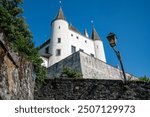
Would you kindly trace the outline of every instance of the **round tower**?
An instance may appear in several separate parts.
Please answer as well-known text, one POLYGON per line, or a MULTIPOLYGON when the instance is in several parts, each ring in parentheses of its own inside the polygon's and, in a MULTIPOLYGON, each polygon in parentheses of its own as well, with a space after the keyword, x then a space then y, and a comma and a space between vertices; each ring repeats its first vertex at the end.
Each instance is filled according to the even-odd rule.
POLYGON ((94 42, 95 54, 96 58, 100 59, 101 60, 104 62, 106 62, 106 59, 104 50, 103 43, 100 38, 93 25, 92 32, 92 38, 94 42))
POLYGON ((50 45, 50 52, 52 56, 50 57, 49 62, 49 66, 50 66, 63 59, 69 55, 68 45, 69 47, 68 41, 69 43, 68 39, 69 35, 68 28, 69 25, 67 21, 66 22, 61 6, 59 10, 59 11, 56 17, 52 22, 51 24, 52 26, 52 33, 50 45))

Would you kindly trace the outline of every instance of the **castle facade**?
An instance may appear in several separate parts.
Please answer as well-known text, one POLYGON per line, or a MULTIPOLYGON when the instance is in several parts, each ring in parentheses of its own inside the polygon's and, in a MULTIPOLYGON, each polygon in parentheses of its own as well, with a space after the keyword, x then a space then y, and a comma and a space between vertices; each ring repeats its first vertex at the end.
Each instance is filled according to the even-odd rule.
POLYGON ((85 28, 83 35, 75 28, 70 24, 67 21, 63 13, 61 6, 55 18, 51 23, 52 29, 51 39, 48 40, 40 46, 40 54, 44 62, 43 65, 48 68, 49 67, 62 60, 69 56, 78 51, 81 51, 89 55, 102 61, 106 63, 106 59, 104 50, 103 43, 95 29, 93 25, 92 29, 92 33, 90 38, 85 28))

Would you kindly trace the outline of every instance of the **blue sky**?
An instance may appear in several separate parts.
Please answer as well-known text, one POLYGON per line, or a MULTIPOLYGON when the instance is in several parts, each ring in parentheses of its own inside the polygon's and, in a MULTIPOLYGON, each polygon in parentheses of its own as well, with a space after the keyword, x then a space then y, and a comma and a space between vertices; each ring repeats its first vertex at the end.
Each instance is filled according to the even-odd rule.
MULTIPOLYGON (((62 0, 62 6, 66 19, 70 23, 75 27, 81 32, 86 28, 91 36, 91 20, 94 20, 94 25, 102 40, 104 44, 105 51, 107 63, 116 66, 119 62, 115 54, 112 49, 109 45, 107 41, 106 37, 109 32, 113 32, 117 35, 118 39, 118 43, 117 48, 121 53, 125 69, 125 71, 135 75, 139 77, 146 75, 150 78, 150 19, 150 0, 62 0)), ((51 22, 57 14, 59 7, 59 0, 24 0, 23 9, 24 7, 24 12, 23 16, 24 16, 34 37, 33 40, 37 47, 38 46, 50 37, 51 33, 51 22)))

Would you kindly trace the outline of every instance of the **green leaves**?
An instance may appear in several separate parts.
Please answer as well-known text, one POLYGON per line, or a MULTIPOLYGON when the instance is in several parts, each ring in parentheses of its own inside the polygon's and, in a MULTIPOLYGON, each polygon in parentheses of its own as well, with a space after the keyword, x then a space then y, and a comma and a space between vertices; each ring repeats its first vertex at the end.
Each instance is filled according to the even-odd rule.
POLYGON ((150 82, 150 79, 145 75, 144 77, 140 77, 139 80, 145 82, 150 82))
POLYGON ((23 12, 22 8, 15 7, 11 10, 10 14, 11 12, 11 15, 16 16, 21 13, 23 13, 23 12))
POLYGON ((68 67, 67 67, 63 68, 63 70, 61 76, 65 76, 64 75, 69 78, 82 78, 82 76, 80 72, 78 71, 76 71, 68 67))
POLYGON ((18 3, 16 4, 23 3, 23 0, 14 0, 14 2, 18 3))
POLYGON ((46 70, 45 68, 41 66, 42 62, 43 62, 38 53, 38 48, 36 48, 35 49, 34 44, 32 41, 32 35, 29 29, 24 17, 22 17, 23 9, 20 7, 19 7, 23 2, 23 0, 0 0, 0 31, 3 31, 3 34, 4 32, 8 40, 11 44, 14 50, 18 52, 21 56, 23 56, 27 59, 31 61, 35 67, 35 68, 37 79, 40 83, 41 82, 46 78, 46 70))

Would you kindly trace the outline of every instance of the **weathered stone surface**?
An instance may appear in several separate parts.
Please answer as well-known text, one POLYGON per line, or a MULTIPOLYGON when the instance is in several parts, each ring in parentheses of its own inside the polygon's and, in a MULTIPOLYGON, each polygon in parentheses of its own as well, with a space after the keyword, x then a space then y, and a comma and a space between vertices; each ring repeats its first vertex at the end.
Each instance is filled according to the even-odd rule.
POLYGON ((7 100, 13 99, 18 100, 16 99, 24 100, 33 99, 34 85, 34 80, 32 80, 32 76, 33 72, 32 64, 23 58, 18 56, 12 51, 10 50, 9 46, 5 43, 4 38, 2 33, 0 33, 0 99, 7 100))
POLYGON ((64 67, 69 67, 75 70, 80 71, 81 71, 80 59, 79 55, 80 57, 79 53, 76 53, 72 54, 72 55, 68 57, 63 60, 62 60, 59 62, 55 64, 49 68, 48 69, 48 78, 59 78, 62 72, 64 67))
MULTIPOLYGON (((100 60, 90 56, 87 54, 79 51, 68 57, 64 59, 59 62, 48 68, 48 78, 59 78, 62 72, 64 67, 69 67, 75 70, 76 70, 80 71, 83 76, 84 79, 102 79, 119 80, 123 80, 122 70, 121 72, 121 70, 114 67, 100 60)), ((128 80, 135 80, 138 79, 134 76, 130 74, 126 73, 126 76, 128 80)))
POLYGON ((39 88, 35 87, 34 98, 34 99, 41 100, 85 100, 150 100, 150 83, 145 83, 137 81, 133 81, 127 82, 127 84, 125 86, 121 80, 106 80, 86 79, 47 79, 41 88, 39 88))

